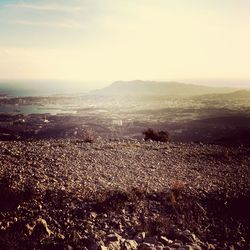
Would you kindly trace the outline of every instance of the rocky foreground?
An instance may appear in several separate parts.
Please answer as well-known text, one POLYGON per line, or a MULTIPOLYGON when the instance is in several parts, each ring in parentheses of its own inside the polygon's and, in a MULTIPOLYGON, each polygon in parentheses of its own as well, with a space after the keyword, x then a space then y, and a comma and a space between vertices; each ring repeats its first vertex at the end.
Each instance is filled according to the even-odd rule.
POLYGON ((87 249, 114 250, 123 249, 128 250, 139 249, 146 250, 195 249, 250 249, 250 149, 242 147, 236 148, 228 148, 214 145, 161 143, 128 141, 86 143, 80 140, 43 140, 45 141, 0 142, 0 249, 87 249))

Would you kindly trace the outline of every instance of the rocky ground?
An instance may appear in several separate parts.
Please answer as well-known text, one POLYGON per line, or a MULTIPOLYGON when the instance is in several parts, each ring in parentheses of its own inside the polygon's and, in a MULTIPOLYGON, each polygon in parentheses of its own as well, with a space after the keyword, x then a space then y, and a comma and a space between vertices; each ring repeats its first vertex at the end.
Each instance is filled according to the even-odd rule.
POLYGON ((68 140, 17 141, 0 142, 0 249, 88 249, 113 250, 124 249, 128 250, 139 249, 145 250, 196 249, 250 249, 250 149, 242 147, 230 148, 215 145, 162 143, 150 142, 122 141, 86 143, 80 140, 68 140))

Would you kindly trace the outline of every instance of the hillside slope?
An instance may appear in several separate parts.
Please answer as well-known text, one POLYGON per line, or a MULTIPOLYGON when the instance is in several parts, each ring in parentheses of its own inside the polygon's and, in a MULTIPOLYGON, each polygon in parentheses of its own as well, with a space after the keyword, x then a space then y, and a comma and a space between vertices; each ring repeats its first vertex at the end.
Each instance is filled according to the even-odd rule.
POLYGON ((128 141, 118 142, 108 142, 102 141, 90 144, 77 140, 45 140, 41 141, 11 142, 0 142, 0 249, 84 249, 106 249, 104 245, 110 249, 157 249, 204 249, 228 249, 230 245, 240 249, 249 249, 250 239, 249 231, 250 171, 250 151, 246 148, 231 148, 211 145, 191 144, 165 144, 161 143, 128 141))
POLYGON ((228 99, 238 100, 246 99, 250 100, 250 90, 244 89, 240 90, 239 90, 228 93, 219 93, 203 95, 196 97, 198 99, 210 99, 214 101, 216 101, 222 99, 228 99))

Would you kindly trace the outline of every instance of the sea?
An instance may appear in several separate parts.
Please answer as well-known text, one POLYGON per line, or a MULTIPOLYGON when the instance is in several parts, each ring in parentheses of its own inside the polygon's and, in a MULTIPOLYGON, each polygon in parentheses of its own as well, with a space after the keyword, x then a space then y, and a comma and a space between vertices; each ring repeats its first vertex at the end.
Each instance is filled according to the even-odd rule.
MULTIPOLYGON (((52 96, 72 96, 83 95, 89 92, 89 82, 88 84, 72 82, 58 81, 40 81, 36 80, 32 81, 26 81, 22 80, 18 81, 10 80, 0 80, 0 99, 6 97, 32 97, 39 96, 37 97, 52 96), (79 87, 73 87, 75 86, 81 86, 79 87)), ((34 104, 32 105, 0 105, 0 114, 22 114, 26 115, 33 114, 49 114, 53 115, 62 114, 77 114, 77 107, 73 108, 73 107, 62 106, 57 104, 48 104, 38 105, 34 104)))

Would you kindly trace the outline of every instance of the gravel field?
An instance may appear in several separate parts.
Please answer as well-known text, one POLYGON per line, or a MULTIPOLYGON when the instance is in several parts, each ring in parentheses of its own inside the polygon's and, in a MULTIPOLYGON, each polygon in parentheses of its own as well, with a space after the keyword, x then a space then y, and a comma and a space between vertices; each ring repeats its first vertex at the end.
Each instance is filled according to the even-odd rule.
POLYGON ((138 249, 249 249, 250 201, 250 149, 244 147, 232 148, 213 145, 195 144, 185 144, 127 141, 101 141, 93 143, 85 143, 80 140, 68 140, 19 141, 0 142, 0 249, 138 249))

